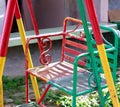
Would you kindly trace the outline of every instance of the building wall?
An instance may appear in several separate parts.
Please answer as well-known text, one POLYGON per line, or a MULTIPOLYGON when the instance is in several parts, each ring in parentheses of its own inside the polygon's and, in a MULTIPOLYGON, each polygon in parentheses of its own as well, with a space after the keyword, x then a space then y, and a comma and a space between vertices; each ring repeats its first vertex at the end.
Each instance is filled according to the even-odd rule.
POLYGON ((109 7, 110 11, 112 9, 120 9, 120 0, 109 0, 109 7))
MULTIPOLYGON (((59 1, 53 0, 31 0, 33 5, 36 17, 38 22, 39 28, 46 28, 62 26, 62 24, 64 17, 69 16, 77 18, 80 18, 79 10, 77 4, 77 0, 57 0, 59 1)), ((120 0, 93 0, 95 5, 97 16, 99 21, 107 21, 107 8, 110 9, 120 9, 120 0), (109 2, 107 6, 107 1, 109 2)), ((23 19, 25 24, 25 28, 28 30, 29 30, 33 29, 30 18, 25 1, 26 0, 21 0, 20 2, 22 1, 21 5, 22 5, 21 7, 23 19)), ((4 16, 5 8, 5 0, 0 0, 0 33, 1 33, 4 16)))
MULTIPOLYGON (((38 24, 39 28, 46 28, 57 27, 62 26, 64 18, 67 16, 73 17, 76 18, 80 18, 80 14, 77 2, 77 0, 58 0, 60 1, 52 0, 31 0, 32 2, 33 7, 34 11, 38 24)), ((23 22, 24 20, 26 30, 29 30, 33 29, 31 22, 31 21, 28 10, 26 4, 25 0, 22 1, 22 6, 23 22)), ((105 13, 107 8, 107 7, 103 10, 104 12, 104 16, 100 9, 104 7, 101 7, 101 1, 103 0, 93 0, 94 2, 97 15, 98 19, 100 22, 104 20, 103 19, 106 21, 107 20, 106 17, 107 17, 105 13), (104 17, 101 17, 102 16, 104 17)), ((87 18, 88 20, 90 19, 88 18, 87 18)), ((104 0, 106 1, 108 0, 104 0)))
POLYGON ((5 6, 6 8, 5 3, 5 1, 4 0, 0 0, 0 35, 2 31, 2 27, 4 18, 5 12, 5 6))
MULTIPOLYGON (((62 26, 62 23, 65 16, 65 12, 64 10, 65 6, 64 2, 65 4, 64 0, 31 0, 32 2, 33 8, 36 18, 39 28, 43 28, 42 29, 46 28, 57 27, 62 26)), ((32 28, 31 20, 29 14, 25 0, 22 1, 22 6, 23 22, 24 20, 26 30, 31 30, 32 28)))

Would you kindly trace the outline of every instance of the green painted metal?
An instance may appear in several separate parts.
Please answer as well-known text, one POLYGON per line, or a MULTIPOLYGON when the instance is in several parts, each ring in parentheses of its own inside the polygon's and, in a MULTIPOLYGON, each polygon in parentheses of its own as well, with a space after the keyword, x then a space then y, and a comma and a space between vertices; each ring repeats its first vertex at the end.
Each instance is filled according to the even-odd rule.
MULTIPOLYGON (((88 28, 88 24, 86 19, 84 5, 82 0, 78 0, 79 8, 83 24, 84 30, 85 32, 88 45, 88 51, 90 52, 92 64, 93 72, 94 77, 95 77, 97 89, 99 94, 100 100, 100 106, 104 107, 105 102, 106 100, 104 96, 103 95, 102 88, 100 87, 102 87, 100 83, 101 81, 100 82, 99 71, 97 70, 98 68, 96 67, 98 67, 95 63, 97 62, 95 56, 94 58, 92 43, 92 42, 88 40, 90 40, 90 36, 88 28)), ((113 33, 115 37, 115 41, 114 45, 116 49, 116 51, 114 51, 113 55, 114 57, 112 59, 113 63, 112 72, 112 74, 115 82, 116 78, 116 71, 117 63, 116 59, 117 61, 118 47, 118 37, 116 31, 114 29, 102 26, 99 27, 102 29, 107 30, 111 32, 113 32, 113 33)), ((108 58, 110 55, 108 52, 107 54, 108 58)), ((98 60, 99 62, 101 61, 99 60, 98 60)))
MULTIPOLYGON (((89 30, 89 28, 91 25, 91 24, 87 22, 85 13, 83 1, 82 0, 78 0, 78 3, 80 11, 83 24, 83 26, 87 41, 88 52, 81 54, 75 58, 74 65, 73 83, 73 90, 71 90, 71 91, 57 84, 52 81, 48 81, 48 83, 69 94, 72 95, 73 99, 72 103, 72 107, 76 107, 76 97, 82 95, 92 92, 96 90, 97 90, 99 95, 100 101, 100 107, 104 107, 106 101, 109 95, 109 93, 107 93, 104 97, 103 93, 103 89, 107 87, 107 85, 105 84, 101 84, 101 78, 100 73, 103 73, 102 68, 101 62, 100 61, 98 52, 96 48, 94 48, 94 45, 96 45, 96 43, 94 39, 91 41, 92 35, 92 30, 89 30), (96 86, 91 86, 91 78, 93 78, 89 76, 88 79, 88 83, 90 87, 89 90, 87 90, 77 93, 77 78, 78 74, 77 71, 78 63, 79 59, 80 59, 85 56, 91 62, 87 63, 88 70, 92 70, 91 75, 91 76, 93 75, 96 84, 94 85, 96 86)), ((114 80, 115 83, 116 79, 116 70, 117 64, 118 46, 118 41, 119 39, 116 30, 113 29, 113 28, 102 26, 100 26, 101 30, 104 30, 109 32, 113 32, 113 36, 115 37, 114 45, 108 42, 103 36, 103 40, 105 43, 107 55, 109 57, 112 59, 112 63, 110 62, 109 62, 112 69, 112 73, 114 80), (110 56, 113 55, 113 57, 110 56), (112 55, 111 53, 112 51, 112 55)))
MULTIPOLYGON (((85 32, 88 45, 88 51, 89 51, 91 55, 92 67, 94 75, 96 82, 96 87, 98 87, 98 91, 100 99, 101 103, 100 101, 101 105, 102 107, 104 104, 104 97, 102 91, 101 85, 100 82, 100 78, 98 72, 96 72, 97 68, 96 64, 94 63, 96 62, 95 59, 93 52, 92 43, 90 41, 90 34, 88 28, 87 19, 86 18, 84 5, 82 0, 78 0, 79 9, 80 11, 81 17, 83 24, 84 30, 85 32)), ((73 105, 74 107, 74 104, 73 105)))

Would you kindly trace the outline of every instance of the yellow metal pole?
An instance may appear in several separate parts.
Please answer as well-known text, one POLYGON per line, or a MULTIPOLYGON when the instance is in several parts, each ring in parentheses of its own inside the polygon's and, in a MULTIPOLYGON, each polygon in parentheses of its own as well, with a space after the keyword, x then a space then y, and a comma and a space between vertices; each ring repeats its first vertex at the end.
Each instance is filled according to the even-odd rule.
POLYGON ((3 92, 3 84, 2 77, 4 69, 4 68, 6 57, 0 57, 0 107, 4 107, 4 103, 3 92))
MULTIPOLYGON (((22 42, 22 44, 24 52, 25 52, 26 38, 25 30, 24 29, 23 23, 20 13, 19 8, 17 3, 16 7, 15 16, 16 14, 16 19, 18 27, 22 42)), ((33 84, 33 89, 35 94, 36 100, 37 102, 39 100, 40 96, 39 90, 37 82, 36 77, 35 77, 31 75, 30 78, 31 76, 32 86, 33 84)), ((29 68, 33 67, 33 65, 31 57, 30 52, 28 52, 28 54, 27 58, 28 56, 29 68)))
POLYGON ((100 44, 102 45, 97 45, 98 51, 99 51, 99 55, 101 60, 104 72, 106 79, 106 81, 108 85, 108 87, 112 101, 112 102, 114 106, 115 107, 120 107, 120 106, 117 94, 113 80, 111 71, 109 65, 105 50, 104 45, 105 44, 100 44))
POLYGON ((102 35, 101 35, 99 26, 96 13, 95 14, 95 10, 93 0, 86 0, 86 4, 88 11, 89 16, 91 23, 93 31, 94 36, 96 41, 97 47, 99 54, 102 65, 104 72, 107 84, 108 84, 108 89, 110 93, 110 98, 111 96, 112 102, 114 107, 120 107, 120 106, 117 94, 115 87, 114 81, 113 80, 112 75, 108 61, 107 55, 105 49, 104 44, 102 39, 102 35))

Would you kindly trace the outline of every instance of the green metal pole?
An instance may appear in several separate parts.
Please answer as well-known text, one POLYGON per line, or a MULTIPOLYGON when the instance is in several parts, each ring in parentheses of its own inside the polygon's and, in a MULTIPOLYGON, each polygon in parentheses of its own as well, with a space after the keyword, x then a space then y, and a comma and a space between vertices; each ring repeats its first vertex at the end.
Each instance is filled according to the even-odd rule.
POLYGON ((104 100, 101 86, 100 82, 100 78, 98 72, 96 71, 97 69, 95 61, 96 63, 95 58, 95 56, 94 56, 92 44, 90 40, 90 38, 91 40, 90 35, 87 22, 85 11, 83 0, 78 0, 78 4, 81 16, 82 22, 83 22, 83 26, 85 33, 87 41, 88 50, 91 56, 92 65, 95 81, 96 79, 96 86, 98 89, 99 96, 101 103, 101 105, 104 105, 104 100))

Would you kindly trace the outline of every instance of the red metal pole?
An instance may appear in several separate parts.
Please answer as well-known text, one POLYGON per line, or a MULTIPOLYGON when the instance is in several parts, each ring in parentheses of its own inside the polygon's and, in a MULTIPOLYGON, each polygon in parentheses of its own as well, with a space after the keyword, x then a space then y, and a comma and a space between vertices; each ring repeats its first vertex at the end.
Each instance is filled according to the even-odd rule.
POLYGON ((5 57, 7 53, 9 39, 12 26, 14 16, 16 4, 16 0, 8 0, 6 12, 3 26, 2 34, 0 38, 0 55, 1 57, 5 57))
POLYGON ((103 42, 102 38, 99 27, 97 18, 96 14, 94 10, 95 10, 94 7, 92 0, 86 0, 86 5, 88 9, 87 8, 89 16, 93 30, 94 36, 97 43, 97 45, 104 43, 103 42))
POLYGON ((40 100, 38 102, 39 105, 44 105, 40 102, 42 102, 49 89, 51 86, 49 83, 41 96, 40 100))
POLYGON ((6 57, 8 46, 9 39, 12 26, 14 16, 16 4, 16 0, 8 0, 6 11, 5 17, 3 25, 2 34, 0 38, 0 107, 3 107, 4 105, 3 90, 3 84, 2 79, 4 68, 5 63, 6 59, 6 57))
MULTIPOLYGON (((36 35, 37 35, 41 34, 39 32, 39 30, 36 18, 35 17, 35 16, 32 5, 31 0, 26 0, 28 8, 31 18, 34 29, 36 35)), ((44 46, 42 45, 44 45, 42 40, 40 39, 38 39, 38 45, 41 53, 45 52, 44 51, 44 46)), ((43 54, 41 59, 43 60, 43 63, 40 64, 46 64, 47 62, 47 60, 45 54, 47 53, 45 53, 43 54)))
POLYGON ((39 30, 38 26, 34 13, 31 1, 30 0, 26 0, 28 6, 28 10, 29 10, 32 22, 34 29, 34 30, 37 36, 38 34, 39 36, 39 30))

